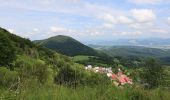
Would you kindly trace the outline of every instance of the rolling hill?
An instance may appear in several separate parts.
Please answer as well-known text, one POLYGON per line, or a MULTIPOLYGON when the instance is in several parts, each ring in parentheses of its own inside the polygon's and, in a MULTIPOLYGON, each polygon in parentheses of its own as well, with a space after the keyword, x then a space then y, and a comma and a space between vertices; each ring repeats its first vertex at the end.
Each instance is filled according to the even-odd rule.
POLYGON ((152 57, 160 59, 163 63, 167 64, 167 63, 169 64, 170 53, 170 49, 165 49, 153 48, 149 47, 137 46, 108 46, 92 45, 88 45, 91 47, 97 50, 99 50, 113 57, 117 56, 124 57, 136 57, 143 58, 152 57))
POLYGON ((69 56, 84 55, 97 56, 101 54, 98 51, 91 48, 83 44, 76 40, 71 37, 60 35, 53 37, 43 40, 37 40, 33 42, 39 45, 41 45, 48 48, 56 51, 62 54, 69 56))

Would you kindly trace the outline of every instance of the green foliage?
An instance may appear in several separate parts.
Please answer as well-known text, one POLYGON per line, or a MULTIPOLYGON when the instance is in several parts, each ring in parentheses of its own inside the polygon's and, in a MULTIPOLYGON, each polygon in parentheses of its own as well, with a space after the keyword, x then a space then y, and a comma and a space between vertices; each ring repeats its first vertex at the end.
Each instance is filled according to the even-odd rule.
POLYGON ((47 82, 49 77, 48 76, 53 73, 49 73, 48 66, 49 65, 46 65, 44 61, 37 59, 30 58, 25 56, 22 56, 18 58, 15 64, 16 67, 18 67, 19 73, 21 80, 30 79, 35 79, 39 82, 43 84, 43 83, 47 82))
POLYGON ((80 55, 82 56, 78 55, 80 56, 75 56, 73 57, 73 61, 75 61, 77 63, 82 64, 86 66, 89 65, 98 66, 109 67, 109 66, 113 67, 114 64, 113 59, 113 58, 106 55, 107 56, 99 56, 101 57, 93 56, 84 56, 80 55))
POLYGON ((10 40, 6 34, 6 31, 4 30, 0 30, 0 66, 7 66, 11 64, 15 58, 16 57, 14 45, 11 40, 10 40))
POLYGON ((144 80, 145 83, 149 85, 147 86, 150 88, 155 88, 161 85, 162 81, 164 77, 163 78, 164 75, 162 65, 161 67, 160 63, 157 62, 159 61, 154 60, 156 59, 151 58, 147 60, 146 61, 144 65, 144 70, 143 68, 144 71, 143 76, 142 76, 144 80))
POLYGON ((65 66, 61 67, 58 73, 55 78, 55 81, 56 83, 65 85, 72 86, 76 87, 80 85, 89 85, 93 86, 101 84, 110 84, 111 82, 110 80, 106 75, 98 74, 91 72, 87 72, 83 69, 80 67, 79 66, 81 65, 77 65, 69 66, 67 63, 65 66))
POLYGON ((0 86, 3 86, 8 87, 16 83, 18 79, 18 72, 14 71, 10 71, 10 70, 4 67, 0 67, 0 86))
POLYGON ((74 56, 73 59, 73 61, 76 61, 74 62, 78 61, 82 61, 89 60, 90 57, 91 57, 93 56, 88 56, 78 55, 79 56, 74 56))
POLYGON ((104 74, 101 74, 90 72, 86 73, 85 73, 84 77, 82 77, 82 81, 81 79, 82 84, 90 86, 92 86, 92 87, 96 85, 110 85, 111 83, 110 79, 104 74))
POLYGON ((79 84, 80 78, 80 72, 76 70, 78 69, 75 69, 71 68, 67 63, 65 66, 61 67, 59 71, 57 76, 55 78, 55 82, 59 84, 64 84, 70 86, 75 86, 79 84))
POLYGON ((30 86, 30 84, 20 93, 15 92, 17 91, 8 91, 5 93, 2 91, 0 95, 0 99, 5 100, 22 100, 20 99, 27 100, 169 100, 170 92, 159 89, 161 90, 145 90, 141 88, 124 88, 122 89, 111 86, 101 85, 97 85, 93 87, 87 87, 89 86, 74 88, 69 88, 69 87, 54 85, 56 86, 46 86, 38 85, 30 86))

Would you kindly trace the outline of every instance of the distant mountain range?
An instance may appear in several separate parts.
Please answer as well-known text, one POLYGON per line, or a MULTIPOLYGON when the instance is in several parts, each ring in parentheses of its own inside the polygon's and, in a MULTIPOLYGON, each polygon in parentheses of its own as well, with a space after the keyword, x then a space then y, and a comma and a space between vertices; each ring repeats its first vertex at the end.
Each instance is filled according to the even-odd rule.
POLYGON ((88 44, 100 45, 111 46, 124 45, 139 46, 151 46, 155 47, 160 46, 158 47, 163 46, 167 46, 165 47, 169 46, 170 48, 170 37, 169 39, 155 38, 149 38, 147 39, 124 39, 110 40, 102 40, 90 41, 86 41, 83 43, 90 45, 88 44))
POLYGON ((38 40, 34 41, 33 42, 39 45, 41 45, 48 48, 56 51, 62 54, 69 56, 83 55, 98 56, 102 53, 99 53, 98 51, 91 48, 83 44, 76 40, 71 37, 67 36, 59 35, 57 36, 56 36, 46 39, 42 40, 38 40))

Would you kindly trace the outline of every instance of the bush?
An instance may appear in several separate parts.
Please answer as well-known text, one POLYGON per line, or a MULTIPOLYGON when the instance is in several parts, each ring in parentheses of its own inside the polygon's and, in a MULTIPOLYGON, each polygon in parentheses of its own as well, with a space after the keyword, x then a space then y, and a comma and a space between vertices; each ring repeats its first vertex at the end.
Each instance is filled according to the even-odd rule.
POLYGON ((142 75, 143 80, 145 84, 149 84, 146 86, 149 88, 155 88, 161 85, 161 84, 164 79, 163 80, 164 76, 163 78, 164 74, 163 69, 159 62, 152 58, 148 59, 147 59, 144 65, 144 70, 143 68, 144 72, 142 75))
POLYGON ((57 76, 55 78, 55 82, 59 84, 64 84, 70 86, 77 86, 79 84, 81 77, 79 76, 81 76, 79 71, 76 69, 70 68, 72 67, 68 65, 70 64, 65 64, 65 66, 61 67, 59 71, 57 76))
POLYGON ((18 77, 18 73, 15 71, 11 71, 8 69, 4 67, 0 67, 0 85, 3 86, 10 86, 16 83, 17 83, 18 77))
POLYGON ((85 73, 81 81, 82 84, 93 86, 98 85, 109 85, 111 82, 109 78, 104 74, 96 73, 92 72, 89 72, 85 73))
POLYGON ((47 82, 50 74, 53 74, 51 73, 50 73, 48 65, 46 65, 44 61, 37 59, 30 58, 25 56, 21 56, 20 58, 19 56, 19 60, 18 58, 15 64, 16 67, 20 67, 17 69, 19 70, 19 74, 22 80, 29 79, 35 79, 39 82, 43 84, 47 82))
POLYGON ((64 65, 66 66, 61 67, 58 73, 55 78, 55 82, 58 84, 62 84, 70 86, 74 86, 75 87, 79 85, 84 85, 82 86, 90 85, 88 86, 100 85, 104 84, 107 85, 111 82, 109 78, 106 75, 94 73, 94 72, 85 71, 81 65, 71 65, 71 66, 68 64, 64 65))

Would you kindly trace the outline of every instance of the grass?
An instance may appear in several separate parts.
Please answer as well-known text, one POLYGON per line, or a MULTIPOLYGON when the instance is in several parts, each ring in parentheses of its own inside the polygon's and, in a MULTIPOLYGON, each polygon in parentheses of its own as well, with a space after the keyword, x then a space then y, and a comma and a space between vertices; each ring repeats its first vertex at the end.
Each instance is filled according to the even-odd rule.
POLYGON ((159 89, 149 90, 143 90, 145 89, 135 87, 119 88, 112 86, 97 86, 93 87, 87 86, 81 87, 81 86, 75 89, 76 88, 64 87, 66 86, 52 85, 35 85, 34 83, 34 86, 29 86, 21 89, 21 92, 17 91, 6 91, 2 89, 2 91, 0 91, 2 93, 0 99, 5 100, 169 100, 170 92, 159 89))

